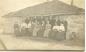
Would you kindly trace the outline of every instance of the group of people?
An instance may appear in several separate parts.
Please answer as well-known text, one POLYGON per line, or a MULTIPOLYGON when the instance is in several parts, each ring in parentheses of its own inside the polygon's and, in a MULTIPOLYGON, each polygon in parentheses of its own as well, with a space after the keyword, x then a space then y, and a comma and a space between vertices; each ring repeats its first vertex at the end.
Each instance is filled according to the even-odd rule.
POLYGON ((37 37, 42 37, 55 39, 59 40, 63 40, 66 39, 67 25, 67 21, 66 20, 62 21, 60 19, 56 18, 28 18, 24 19, 22 23, 20 25, 17 23, 14 24, 14 30, 15 34, 20 35, 18 34, 23 35, 25 35, 37 37))

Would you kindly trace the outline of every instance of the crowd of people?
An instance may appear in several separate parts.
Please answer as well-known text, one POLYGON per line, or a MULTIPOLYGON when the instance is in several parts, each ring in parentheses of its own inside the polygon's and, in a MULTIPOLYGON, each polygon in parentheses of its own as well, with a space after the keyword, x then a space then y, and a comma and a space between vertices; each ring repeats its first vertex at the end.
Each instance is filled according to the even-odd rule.
POLYGON ((37 37, 41 37, 54 39, 59 40, 65 40, 66 38, 67 26, 68 24, 66 20, 61 20, 58 18, 26 18, 26 20, 25 18, 21 24, 15 23, 14 26, 14 30, 15 34, 20 35, 18 34, 23 35, 25 35, 37 37))

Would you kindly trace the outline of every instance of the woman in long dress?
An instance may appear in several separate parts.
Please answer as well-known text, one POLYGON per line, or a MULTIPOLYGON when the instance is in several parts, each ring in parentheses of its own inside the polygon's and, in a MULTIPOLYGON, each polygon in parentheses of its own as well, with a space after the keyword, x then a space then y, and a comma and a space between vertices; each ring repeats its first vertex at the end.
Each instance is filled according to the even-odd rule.
POLYGON ((59 26, 56 22, 54 27, 53 25, 52 34, 52 38, 54 39, 58 39, 58 38, 59 26))
POLYGON ((26 34, 26 30, 25 29, 27 28, 27 24, 24 22, 22 22, 21 25, 21 35, 22 35, 26 34))
POLYGON ((42 24, 39 24, 39 28, 40 28, 38 32, 38 36, 41 37, 43 37, 45 29, 45 23, 46 22, 42 21, 42 24))
POLYGON ((66 37, 65 33, 65 29, 64 24, 61 23, 60 27, 59 28, 59 40, 65 40, 65 35, 66 37))
POLYGON ((17 23, 15 23, 14 26, 14 32, 17 36, 18 35, 20 34, 20 30, 19 26, 21 26, 17 23))
POLYGON ((30 21, 27 25, 27 30, 26 28, 27 33, 26 31, 27 35, 32 36, 32 27, 31 29, 32 25, 32 22, 30 21))
POLYGON ((39 24, 37 20, 32 24, 34 25, 33 30, 33 36, 37 36, 37 34, 39 30, 39 24))
POLYGON ((44 36, 44 37, 48 38, 49 34, 51 30, 51 23, 50 25, 48 20, 47 23, 45 27, 44 36))

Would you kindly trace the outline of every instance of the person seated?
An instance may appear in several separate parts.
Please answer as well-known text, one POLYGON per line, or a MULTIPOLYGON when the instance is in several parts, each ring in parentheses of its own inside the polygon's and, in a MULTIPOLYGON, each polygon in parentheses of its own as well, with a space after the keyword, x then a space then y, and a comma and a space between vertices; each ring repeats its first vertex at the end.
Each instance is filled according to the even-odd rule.
POLYGON ((52 29, 55 31, 59 31, 59 25, 58 27, 57 23, 55 23, 55 27, 54 25, 52 29))
POLYGON ((59 28, 59 32, 65 31, 65 29, 64 24, 61 24, 59 28))
POLYGON ((59 38, 60 36, 59 40, 65 40, 66 39, 65 30, 64 24, 61 24, 59 28, 59 38))
POLYGON ((57 37, 56 36, 58 35, 59 29, 59 24, 58 26, 56 22, 54 27, 53 25, 52 31, 50 32, 52 32, 50 36, 52 39, 56 39, 57 37))

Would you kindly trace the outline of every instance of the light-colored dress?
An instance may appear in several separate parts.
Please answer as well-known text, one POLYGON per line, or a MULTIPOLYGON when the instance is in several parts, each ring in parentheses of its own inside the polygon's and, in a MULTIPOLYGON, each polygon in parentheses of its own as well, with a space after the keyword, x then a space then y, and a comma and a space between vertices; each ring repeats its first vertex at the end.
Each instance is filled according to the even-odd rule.
POLYGON ((32 25, 34 25, 33 32, 33 36, 37 36, 37 32, 39 31, 39 25, 35 23, 32 25))
POLYGON ((26 23, 22 23, 21 26, 21 32, 26 29, 24 28, 27 28, 27 24, 26 23))
POLYGON ((53 30, 59 31, 60 26, 53 26, 53 30))
POLYGON ((59 37, 60 40, 65 40, 66 38, 65 31, 65 27, 62 25, 61 24, 59 31, 60 36, 59 34, 60 39, 59 37))
POLYGON ((26 23, 22 23, 21 26, 21 28, 27 28, 27 24, 26 23))
POLYGON ((31 24, 30 22, 27 26, 27 28, 31 28, 31 24))
POLYGON ((39 30, 37 36, 39 37, 43 37, 45 28, 44 23, 42 26, 40 23, 39 28, 39 30))
POLYGON ((44 37, 48 37, 49 34, 51 29, 51 25, 50 24, 46 24, 46 27, 44 33, 44 37))
POLYGON ((59 28, 59 31, 65 31, 65 28, 62 24, 59 28))

